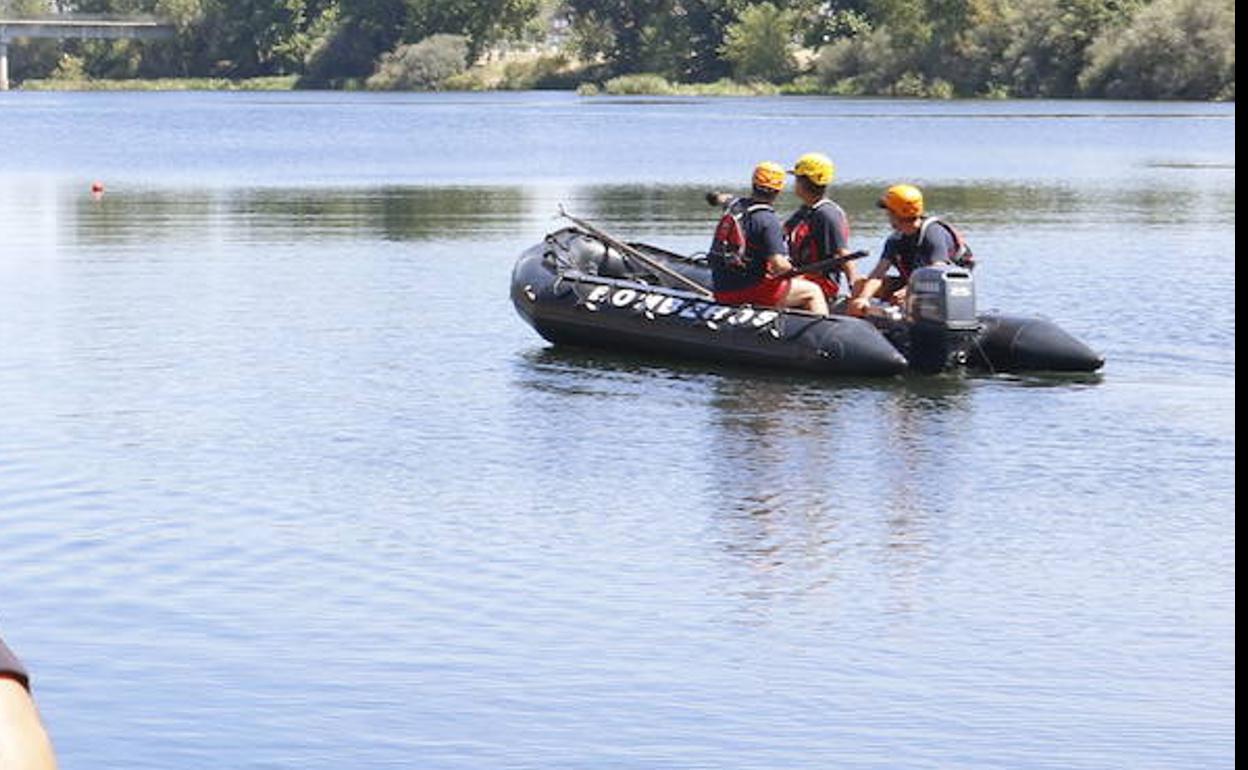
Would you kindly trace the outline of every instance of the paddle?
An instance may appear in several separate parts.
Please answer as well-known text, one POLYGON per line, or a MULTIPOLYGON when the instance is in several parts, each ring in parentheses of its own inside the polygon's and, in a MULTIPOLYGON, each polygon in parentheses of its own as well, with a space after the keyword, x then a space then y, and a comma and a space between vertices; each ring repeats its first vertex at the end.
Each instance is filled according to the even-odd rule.
POLYGON ((776 276, 778 278, 786 278, 804 274, 823 272, 840 266, 848 262, 868 256, 869 252, 865 250, 861 250, 842 256, 821 260, 789 270, 776 276))
POLYGON ((635 248, 622 242, 593 225, 568 213, 560 203, 559 210, 560 215, 600 240, 605 244, 646 265, 656 271, 699 293, 704 296, 712 297, 713 293, 705 287, 693 280, 659 262, 648 257, 635 248))

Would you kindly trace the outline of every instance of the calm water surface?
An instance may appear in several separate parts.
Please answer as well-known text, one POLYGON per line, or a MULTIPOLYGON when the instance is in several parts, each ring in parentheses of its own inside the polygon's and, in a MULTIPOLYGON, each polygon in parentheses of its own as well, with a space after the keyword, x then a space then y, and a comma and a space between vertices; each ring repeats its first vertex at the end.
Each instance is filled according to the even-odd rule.
POLYGON ((1234 105, 789 99, 630 100, 566 95, 130 94, 0 94, 6 149, 0 159, 0 632, 33 669, 38 699, 65 768, 1231 768, 1235 758, 1235 200, 1234 105), (704 249, 714 220, 700 193, 738 184, 756 159, 790 160, 815 149, 838 161, 836 193, 854 223, 853 245, 877 251, 886 226, 871 202, 886 183, 917 180, 976 246, 980 305, 1050 316, 1108 356, 1104 374, 1090 378, 906 378, 885 382, 835 381, 551 348, 517 318, 506 296, 514 256, 555 226, 559 202, 622 235, 685 251, 704 249))

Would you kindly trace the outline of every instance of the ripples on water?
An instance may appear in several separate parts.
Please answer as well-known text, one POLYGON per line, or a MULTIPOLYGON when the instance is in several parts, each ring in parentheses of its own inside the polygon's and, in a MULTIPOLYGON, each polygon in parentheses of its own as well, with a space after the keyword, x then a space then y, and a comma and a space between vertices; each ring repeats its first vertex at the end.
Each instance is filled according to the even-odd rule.
POLYGON ((581 102, 545 96, 368 100, 349 95, 231 101, 240 119, 207 136, 201 161, 175 173, 166 165, 184 132, 223 115, 216 97, 7 97, 33 149, 0 180, 0 491, 7 600, 0 627, 35 670, 36 690, 65 767, 915 767, 1208 768, 1234 765, 1234 116, 1199 106, 987 105, 853 104, 837 116, 820 100, 581 102), (999 161, 972 148, 929 166, 928 196, 967 230, 985 265, 977 273, 981 304, 1049 316, 1108 355, 1106 372, 1089 378, 949 377, 837 382, 547 346, 515 316, 506 298, 511 261, 550 228, 559 201, 621 234, 684 251, 703 249, 713 218, 700 196, 726 176, 722 146, 690 158, 683 127, 741 105, 796 134, 791 147, 730 135, 732 163, 825 147, 842 165, 838 196, 855 224, 854 244, 876 250, 884 229, 872 204, 894 161, 870 154, 882 118, 932 117, 991 148, 1020 142, 1015 123, 1043 123, 1050 158, 1029 156, 1032 139, 999 161), (59 110, 82 111, 162 150, 148 163, 96 147, 110 186, 98 201, 64 170, 87 159, 97 138, 68 138, 59 110), (523 148, 489 184, 440 183, 449 165, 509 129, 523 148), (392 169, 374 165, 378 126, 428 112, 444 143, 385 144, 392 169), (246 121, 253 110, 302 117, 260 143, 246 121), (559 143, 601 158, 571 183, 559 143), (1081 141, 1112 171, 1054 177, 1083 159, 1081 141), (671 138, 672 149, 629 133, 638 124, 671 138), (216 155, 222 135, 239 150, 234 162, 216 155), (302 159, 296 168, 264 155, 276 148, 302 159), (346 175, 347 143, 363 160, 346 175), (1104 145, 1107 119, 1123 149, 1104 145), (664 183, 641 183, 652 166, 664 183))

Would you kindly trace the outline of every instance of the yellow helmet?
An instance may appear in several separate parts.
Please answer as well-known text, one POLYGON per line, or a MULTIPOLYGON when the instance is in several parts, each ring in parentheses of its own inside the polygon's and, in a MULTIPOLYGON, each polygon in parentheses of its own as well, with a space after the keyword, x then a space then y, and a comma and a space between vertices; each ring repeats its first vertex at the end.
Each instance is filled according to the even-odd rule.
POLYGON ((790 172, 796 176, 805 177, 814 185, 822 187, 828 185, 834 179, 835 167, 831 159, 820 153, 806 153, 799 158, 790 172))
POLYGON ((924 209, 923 197, 921 192, 917 187, 907 184, 899 184, 888 188, 877 203, 877 207, 887 209, 900 218, 916 218, 922 216, 924 209))
POLYGON ((769 161, 764 161, 755 166, 752 176, 752 182, 753 186, 775 191, 782 191, 785 185, 785 171, 779 164, 769 161))

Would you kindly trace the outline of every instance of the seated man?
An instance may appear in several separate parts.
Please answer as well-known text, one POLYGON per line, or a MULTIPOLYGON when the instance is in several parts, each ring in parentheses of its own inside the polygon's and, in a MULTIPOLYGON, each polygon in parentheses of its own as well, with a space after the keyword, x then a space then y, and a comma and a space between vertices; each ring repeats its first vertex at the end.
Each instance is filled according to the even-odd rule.
MULTIPOLYGON (((819 153, 809 153, 800 157, 790 172, 795 178, 795 192, 803 204, 784 224, 791 260, 798 268, 838 257, 848 257, 849 224, 843 209, 827 196, 827 189, 834 176, 835 166, 828 157, 819 153)), ((808 279, 819 285, 829 303, 835 302, 839 292, 840 279, 843 274, 850 291, 860 280, 853 262, 847 259, 838 265, 820 273, 809 275, 808 279)))
POLYGON ((788 259, 783 229, 772 205, 785 184, 785 170, 776 163, 762 162, 755 167, 752 177, 752 196, 732 202, 718 224, 708 257, 712 270, 713 289, 716 301, 727 304, 747 304, 799 308, 823 315, 829 312, 822 290, 815 284, 800 277, 781 277, 793 268, 788 259))
POLYGON ((921 191, 912 185, 900 184, 889 187, 877 203, 878 207, 885 209, 893 231, 884 243, 879 262, 863 282, 857 287, 849 304, 849 313, 860 316, 867 313, 872 298, 878 295, 886 301, 898 305, 904 304, 907 286, 911 273, 918 268, 942 263, 953 262, 970 267, 970 252, 955 229, 937 218, 924 216, 924 203, 921 191), (890 267, 897 269, 898 276, 886 276, 890 267))

